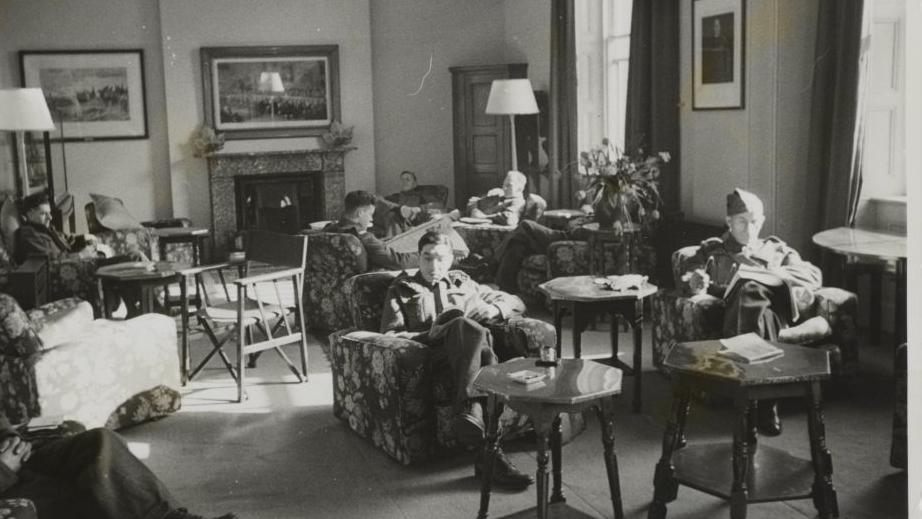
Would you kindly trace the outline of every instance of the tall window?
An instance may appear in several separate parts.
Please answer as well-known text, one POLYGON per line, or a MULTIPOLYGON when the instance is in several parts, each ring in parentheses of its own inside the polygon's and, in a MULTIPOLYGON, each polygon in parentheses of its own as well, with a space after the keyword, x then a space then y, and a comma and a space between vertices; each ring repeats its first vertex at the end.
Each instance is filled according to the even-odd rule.
POLYGON ((862 198, 875 198, 898 197, 906 195, 906 178, 903 149, 905 140, 904 119, 904 73, 905 65, 904 54, 905 6, 903 0, 875 0, 873 4, 873 21, 870 27, 870 69, 868 90, 865 100, 865 117, 866 125, 862 164, 863 183, 862 198))
POLYGON ((578 132, 579 150, 586 150, 599 144, 605 136, 619 148, 623 148, 627 94, 632 0, 587 0, 575 2, 575 13, 578 93, 577 91, 578 132))

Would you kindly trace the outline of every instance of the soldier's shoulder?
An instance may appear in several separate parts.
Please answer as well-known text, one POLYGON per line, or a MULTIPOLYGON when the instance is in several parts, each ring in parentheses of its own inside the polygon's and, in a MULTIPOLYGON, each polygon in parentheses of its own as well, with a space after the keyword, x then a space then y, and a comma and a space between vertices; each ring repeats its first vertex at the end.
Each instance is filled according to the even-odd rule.
POLYGON ((724 239, 720 237, 711 237, 700 242, 699 246, 701 251, 705 252, 717 249, 722 249, 724 245, 724 239))
POLYGON ((451 284, 457 287, 462 285, 466 283, 472 282, 470 275, 463 271, 459 270, 453 270, 449 272, 448 277, 451 284))
POLYGON ((770 235, 764 239, 764 243, 776 245, 780 247, 786 247, 787 245, 785 241, 778 237, 774 235, 770 235))

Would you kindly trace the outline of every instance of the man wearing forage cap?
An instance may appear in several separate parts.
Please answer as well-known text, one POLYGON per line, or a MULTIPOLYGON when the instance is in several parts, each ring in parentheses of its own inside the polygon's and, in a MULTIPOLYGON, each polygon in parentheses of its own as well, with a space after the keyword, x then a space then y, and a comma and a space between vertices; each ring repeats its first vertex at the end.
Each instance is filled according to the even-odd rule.
MULTIPOLYGON (((682 279, 687 281, 692 294, 708 294, 725 299, 726 306, 723 325, 723 336, 727 337, 754 332, 768 340, 795 343, 800 337, 828 330, 829 324, 820 316, 797 324, 799 314, 813 304, 813 292, 822 285, 822 273, 817 267, 802 259, 798 252, 776 237, 758 238, 765 219, 763 202, 754 194, 738 188, 727 196, 727 231, 721 236, 705 240, 695 255, 684 266, 685 274, 682 279), (773 271, 786 281, 779 286, 772 286, 753 280, 739 280, 727 294, 727 289, 741 264, 773 271)), ((757 426, 763 434, 775 436, 781 433, 781 423, 777 413, 777 401, 765 401, 759 408, 757 426)))

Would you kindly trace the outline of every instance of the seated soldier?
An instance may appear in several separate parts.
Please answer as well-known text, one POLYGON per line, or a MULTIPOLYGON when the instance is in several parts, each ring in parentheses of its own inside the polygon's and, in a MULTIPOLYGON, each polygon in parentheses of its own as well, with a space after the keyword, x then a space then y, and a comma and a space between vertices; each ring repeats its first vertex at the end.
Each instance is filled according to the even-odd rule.
MULTIPOLYGON (((483 197, 471 197, 465 210, 466 216, 490 219, 492 223, 500 225, 515 226, 521 220, 526 207, 526 201, 524 193, 527 183, 527 177, 519 171, 510 170, 505 177, 502 187, 492 189, 483 197)), ((450 214, 455 220, 462 215, 456 210, 450 214)))
MULTIPOLYGON (((439 231, 429 231, 418 241, 419 271, 412 275, 405 272, 396 278, 389 288, 381 320, 381 333, 414 339, 431 347, 433 368, 451 379, 456 390, 453 401, 454 420, 453 427, 460 442, 470 446, 481 446, 484 436, 482 396, 473 389, 472 383, 480 367, 497 363, 499 357, 506 359, 521 355, 525 352, 494 351, 490 332, 483 324, 502 322, 523 313, 526 306, 518 297, 480 285, 460 271, 449 271, 453 257, 449 235, 439 231)), ((530 476, 519 471, 504 454, 500 453, 494 468, 494 484, 523 490, 534 481, 530 476)), ((481 475, 484 461, 478 457, 475 466, 475 475, 481 475)))
MULTIPOLYGON (((122 439, 114 432, 101 428, 49 441, 35 447, 12 428, 5 417, 0 414, 0 499, 29 499, 35 504, 39 518, 150 519, 205 519, 176 506, 175 502, 162 482, 137 458, 131 453, 122 439)), ((236 519, 235 514, 227 514, 216 519, 236 519)))
POLYGON ((350 192, 346 195, 344 202, 344 210, 340 219, 327 225, 323 231, 352 234, 358 237, 367 251, 369 268, 397 269, 414 268, 418 263, 418 255, 414 253, 400 253, 391 249, 382 241, 369 231, 379 198, 368 192, 359 190, 350 192))
MULTIPOLYGON (((801 258, 798 252, 776 237, 758 238, 765 219, 763 203, 755 194, 736 188, 727 198, 726 234, 703 241, 694 257, 686 262, 684 277, 692 294, 709 294, 722 299, 741 264, 771 272, 785 281, 781 286, 768 286, 757 281, 740 279, 725 298, 726 304, 722 333, 726 337, 753 332, 768 340, 786 342, 818 327, 830 325, 821 317, 810 319, 792 328, 801 309, 809 308, 813 301, 813 292, 822 285, 822 273, 818 268, 801 258), (797 308, 791 307, 792 294, 797 308)), ((781 433, 781 423, 777 413, 777 401, 760 403, 757 424, 763 434, 776 435, 781 433)))

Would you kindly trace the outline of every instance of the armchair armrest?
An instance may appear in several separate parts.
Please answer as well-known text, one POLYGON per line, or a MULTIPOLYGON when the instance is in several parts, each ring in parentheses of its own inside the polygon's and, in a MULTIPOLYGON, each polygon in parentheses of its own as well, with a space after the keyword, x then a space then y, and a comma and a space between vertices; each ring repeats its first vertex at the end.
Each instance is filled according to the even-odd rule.
POLYGON ((289 278, 303 272, 302 268, 299 267, 280 270, 258 275, 244 277, 234 280, 234 282, 237 286, 250 285, 264 282, 289 278))
POLYGON ((500 359, 507 359, 522 356, 537 356, 542 349, 555 348, 557 338, 555 329, 550 323, 527 317, 514 317, 503 323, 488 325, 493 337, 493 347, 500 359))

